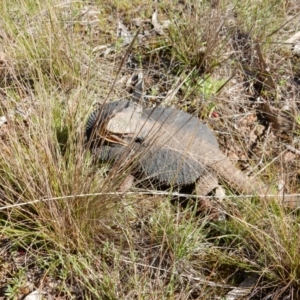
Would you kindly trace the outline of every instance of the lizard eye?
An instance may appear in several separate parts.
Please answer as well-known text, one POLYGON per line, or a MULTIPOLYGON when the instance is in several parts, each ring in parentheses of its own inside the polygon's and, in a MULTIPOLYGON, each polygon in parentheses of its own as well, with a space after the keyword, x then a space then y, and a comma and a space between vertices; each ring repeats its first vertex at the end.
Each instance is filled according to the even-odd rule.
POLYGON ((136 137, 134 141, 136 142, 134 143, 138 143, 142 144, 144 140, 144 138, 140 137, 136 137))

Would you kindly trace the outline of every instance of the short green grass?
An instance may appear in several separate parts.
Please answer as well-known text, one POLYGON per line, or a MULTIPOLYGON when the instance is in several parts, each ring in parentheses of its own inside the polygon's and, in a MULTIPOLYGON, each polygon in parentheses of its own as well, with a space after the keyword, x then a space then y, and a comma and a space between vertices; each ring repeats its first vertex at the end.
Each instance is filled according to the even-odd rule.
MULTIPOLYGON (((96 47, 116 43, 116 21, 120 18, 134 34, 137 28, 130 24, 132 18, 151 19, 152 12, 157 8, 159 20, 170 20, 171 24, 163 36, 153 34, 149 42, 134 45, 134 54, 149 63, 145 73, 151 73, 162 62, 160 71, 165 74, 152 84, 157 95, 164 91, 161 82, 181 77, 186 79, 179 93, 177 105, 194 112, 202 108, 198 115, 206 119, 215 108, 222 110, 226 103, 220 91, 226 90, 226 83, 238 65, 228 43, 235 27, 250 33, 254 40, 267 43, 262 46, 264 57, 279 58, 269 42, 281 38, 281 31, 275 31, 293 15, 292 7, 297 1, 175 1, 165 0, 155 4, 150 1, 78 1, 68 2, 57 0, 3 0, 0 9, 1 18, 0 23, 0 81, 1 115, 7 116, 8 124, 1 127, 0 180, 0 235, 9 240, 8 253, 20 250, 27 254, 22 265, 12 268, 6 280, 0 282, 8 299, 21 299, 23 286, 28 284, 25 274, 33 267, 41 271, 33 283, 35 288, 46 288, 49 281, 57 282, 52 292, 70 299, 186 299, 221 299, 234 286, 238 285, 248 273, 256 273, 259 279, 253 294, 256 300, 272 295, 272 299, 297 299, 300 290, 299 247, 299 216, 284 208, 273 199, 267 204, 244 197, 227 197, 222 205, 229 216, 228 220, 214 223, 206 216, 198 216, 197 201, 193 200, 185 208, 171 202, 169 196, 147 196, 137 192, 121 195, 116 192, 123 174, 107 177, 107 166, 95 166, 91 155, 84 147, 84 130, 86 119, 94 104, 106 98, 116 76, 122 77, 128 71, 123 64, 121 72, 116 74, 127 48, 120 47, 105 57, 96 47)), ((126 92, 116 83, 110 94, 110 99, 116 99, 126 92)), ((263 178, 268 185, 268 167, 263 178)), ((152 86, 146 82, 148 92, 152 86)))

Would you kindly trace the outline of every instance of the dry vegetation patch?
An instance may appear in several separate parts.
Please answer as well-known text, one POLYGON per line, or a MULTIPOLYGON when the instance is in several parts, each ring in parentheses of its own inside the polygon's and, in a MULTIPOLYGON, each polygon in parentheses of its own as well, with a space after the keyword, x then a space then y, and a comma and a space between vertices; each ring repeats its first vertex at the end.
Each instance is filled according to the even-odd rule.
POLYGON ((287 209, 275 199, 267 204, 228 191, 222 205, 228 216, 227 220, 213 223, 206 215, 199 215, 196 199, 191 196, 183 206, 172 198, 169 192, 162 193, 132 188, 126 195, 116 191, 126 175, 126 170, 110 169, 108 165, 97 165, 85 147, 84 129, 88 114, 99 104, 129 96, 131 91, 128 80, 134 71, 142 71, 145 79, 145 99, 148 106, 165 105, 184 110, 200 118, 214 130, 222 149, 243 171, 260 178, 274 190, 281 189, 290 194, 299 192, 299 58, 284 41, 299 30, 300 11, 296 0, 196 1, 119 1, 3 0, 0 9, 0 146, 0 299, 21 299, 37 289, 42 290, 44 299, 229 299, 228 292, 243 283, 248 276, 256 280, 244 299, 298 299, 300 290, 299 221, 298 211, 287 209), (129 52, 130 44, 139 29, 139 35, 129 52))

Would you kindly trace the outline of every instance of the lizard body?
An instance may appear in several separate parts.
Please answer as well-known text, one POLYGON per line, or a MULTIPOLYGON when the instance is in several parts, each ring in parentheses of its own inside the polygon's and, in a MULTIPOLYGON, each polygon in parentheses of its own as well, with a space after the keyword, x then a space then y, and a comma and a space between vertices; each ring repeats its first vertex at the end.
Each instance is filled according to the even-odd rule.
POLYGON ((146 177, 160 183, 172 185, 186 185, 194 183, 208 172, 215 174, 230 186, 241 193, 251 194, 262 190, 263 186, 260 182, 247 176, 236 167, 232 163, 220 150, 216 139, 212 131, 197 118, 187 113, 172 108, 160 107, 142 110, 128 100, 121 100, 105 104, 98 110, 92 113, 87 121, 86 135, 94 152, 101 161, 112 161, 130 153, 136 156, 137 168, 144 173, 146 177), (92 131, 95 131, 94 137, 92 131))

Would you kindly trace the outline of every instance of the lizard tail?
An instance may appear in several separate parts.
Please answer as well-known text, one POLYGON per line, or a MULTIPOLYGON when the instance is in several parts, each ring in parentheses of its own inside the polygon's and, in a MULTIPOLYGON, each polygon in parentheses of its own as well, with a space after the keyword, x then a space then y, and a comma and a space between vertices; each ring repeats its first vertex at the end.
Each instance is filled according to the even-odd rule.
POLYGON ((268 188, 264 184, 258 180, 250 177, 246 175, 236 167, 233 164, 220 150, 215 156, 219 159, 214 161, 211 160, 208 164, 218 175, 222 179, 230 185, 234 189, 238 192, 249 195, 260 195, 268 193, 268 188))

